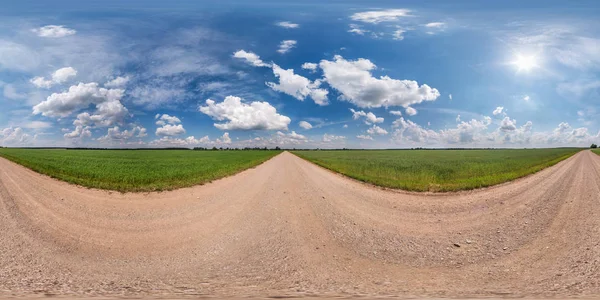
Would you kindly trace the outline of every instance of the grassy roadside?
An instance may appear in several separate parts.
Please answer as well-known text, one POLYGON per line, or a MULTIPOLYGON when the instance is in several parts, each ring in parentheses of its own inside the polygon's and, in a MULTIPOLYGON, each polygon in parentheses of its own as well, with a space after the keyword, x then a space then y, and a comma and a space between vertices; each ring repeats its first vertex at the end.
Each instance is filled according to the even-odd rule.
POLYGON ((313 162, 321 166, 358 180, 385 187, 414 191, 424 191, 441 192, 466 190, 485 187, 509 181, 531 174, 553 165, 573 155, 582 150, 574 148, 561 148, 559 149, 518 149, 496 150, 348 150, 292 151, 298 156, 313 162))
POLYGON ((596 150, 593 150, 591 151, 597 154, 600 155, 600 149, 594 149, 596 150))
POLYGON ((125 192, 143 192, 168 190, 200 184, 231 175, 260 164, 280 153, 282 151, 202 151, 180 150, 73 150, 51 149, 18 149, 2 148, 0 152, 0 156, 22 165, 35 171, 64 181, 88 187, 125 192))

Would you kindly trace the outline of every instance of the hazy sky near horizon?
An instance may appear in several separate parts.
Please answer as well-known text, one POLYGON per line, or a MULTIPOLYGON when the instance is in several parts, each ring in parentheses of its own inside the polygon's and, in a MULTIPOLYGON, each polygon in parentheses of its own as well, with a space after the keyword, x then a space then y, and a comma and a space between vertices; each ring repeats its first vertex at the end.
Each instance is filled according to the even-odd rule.
POLYGON ((293 148, 519 147, 587 146, 600 142, 600 2, 594 1, 212 1, 39 1, 26 0, 5 2, 0 16, 0 146, 155 147, 232 147, 277 146, 293 148))

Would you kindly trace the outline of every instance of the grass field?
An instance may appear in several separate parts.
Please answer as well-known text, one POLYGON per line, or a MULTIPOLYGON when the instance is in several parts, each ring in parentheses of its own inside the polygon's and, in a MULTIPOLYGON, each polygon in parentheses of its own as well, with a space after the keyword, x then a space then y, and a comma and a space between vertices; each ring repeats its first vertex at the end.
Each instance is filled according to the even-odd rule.
POLYGON ((167 190, 204 183, 233 174, 261 163, 281 152, 279 151, 202 151, 180 150, 60 150, 38 149, 16 149, 2 148, 0 152, 0 156, 6 158, 36 171, 58 179, 88 187, 128 192, 153 191, 167 190))
POLYGON ((555 164, 573 155, 582 149, 550 149, 514 150, 356 150, 334 151, 294 151, 293 153, 326 168, 359 180, 386 187, 415 191, 452 191, 472 189, 489 186, 512 180, 538 171, 542 169, 555 164))
POLYGON ((600 155, 600 149, 594 149, 596 150, 593 150, 591 151, 597 154, 600 155))

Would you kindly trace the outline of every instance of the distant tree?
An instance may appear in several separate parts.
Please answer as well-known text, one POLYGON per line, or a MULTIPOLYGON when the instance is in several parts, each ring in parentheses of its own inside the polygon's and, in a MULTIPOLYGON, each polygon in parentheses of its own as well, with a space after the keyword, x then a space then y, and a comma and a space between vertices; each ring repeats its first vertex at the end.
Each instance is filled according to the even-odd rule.
POLYGON ((598 147, 596 144, 592 144, 590 148, 594 149, 598 147))
POLYGON ((274 149, 278 151, 282 149, 278 146, 274 149))
POLYGON ((218 150, 214 145, 212 149, 214 151, 218 150))

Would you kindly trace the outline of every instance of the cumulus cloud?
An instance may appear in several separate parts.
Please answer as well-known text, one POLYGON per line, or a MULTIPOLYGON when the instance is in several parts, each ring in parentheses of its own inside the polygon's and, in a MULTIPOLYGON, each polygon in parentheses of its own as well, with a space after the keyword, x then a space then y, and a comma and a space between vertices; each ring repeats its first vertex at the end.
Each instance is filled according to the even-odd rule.
POLYGON ((11 127, 5 128, 0 132, 0 145, 6 146, 10 146, 25 145, 33 139, 29 134, 25 133, 23 129, 19 127, 11 127))
POLYGON ((290 29, 294 29, 299 27, 299 24, 293 23, 287 21, 284 21, 276 23, 276 25, 281 27, 290 29))
POLYGON ((156 115, 155 116, 156 124, 162 126, 167 124, 171 124, 172 125, 181 123, 181 121, 178 117, 174 116, 171 116, 167 114, 161 114, 163 115, 158 114, 156 115))
POLYGON ((229 133, 227 132, 225 132, 221 137, 216 140, 216 143, 219 144, 231 144, 232 142, 231 138, 229 137, 229 133))
POLYGON ((445 27, 445 23, 443 22, 430 22, 432 23, 428 23, 424 25, 425 27, 430 28, 439 28, 437 29, 445 27))
POLYGON ((405 113, 409 116, 413 116, 417 114, 417 110, 411 107, 406 107, 405 109, 405 113))
POLYGON ((346 137, 332 134, 326 134, 328 133, 324 134, 322 138, 322 142, 329 143, 334 142, 338 142, 345 141, 346 137))
POLYGON ((319 65, 324 73, 324 77, 328 84, 341 93, 341 99, 352 103, 360 107, 402 106, 406 107, 426 101, 435 101, 440 95, 437 89, 432 88, 425 84, 419 86, 416 81, 406 80, 396 80, 384 75, 379 78, 373 77, 371 73, 376 67, 370 60, 362 58, 354 61, 349 61, 336 54, 333 61, 322 60, 319 65))
POLYGON ((452 94, 449 94, 448 96, 449 100, 452 100, 453 99, 452 94))
POLYGON ((97 83, 92 82, 87 84, 81 83, 70 87, 68 91, 61 93, 53 93, 44 101, 38 104, 33 107, 33 114, 40 114, 48 117, 63 118, 68 116, 77 111, 88 108, 91 104, 96 106, 96 112, 92 115, 86 112, 79 114, 73 125, 81 125, 88 126, 93 124, 99 126, 111 126, 122 121, 128 114, 128 110, 124 107, 120 101, 125 90, 119 89, 112 89, 100 88, 97 83))
POLYGON ((47 80, 43 77, 33 77, 30 81, 33 85, 39 88, 49 88, 56 84, 61 84, 66 82, 77 75, 77 71, 71 67, 67 67, 56 70, 52 75, 51 78, 47 80))
POLYGON ((193 147, 199 145, 206 145, 215 144, 209 139, 208 135, 201 138, 197 139, 193 136, 190 136, 184 139, 182 138, 177 138, 170 136, 164 136, 161 138, 156 140, 150 141, 150 145, 157 147, 193 147))
POLYGON ((396 40, 402 40, 404 39, 404 35, 403 35, 406 31, 407 30, 399 29, 395 31, 394 30, 393 37, 396 40))
POLYGON ((258 55, 252 52, 247 52, 244 50, 239 50, 233 54, 233 57, 236 58, 245 60, 247 63, 253 66, 260 67, 271 67, 271 65, 266 63, 262 61, 258 55))
POLYGON ((123 88, 126 86, 130 79, 128 76, 119 76, 105 83, 104 86, 108 88, 123 88))
POLYGON ((348 31, 348 32, 353 33, 359 35, 363 35, 371 31, 364 29, 359 25, 355 24, 349 24, 350 28, 348 31))
POLYGON ((112 127, 107 129, 107 135, 101 137, 96 140, 103 142, 116 142, 114 141, 124 142, 129 140, 133 138, 142 138, 147 136, 147 130, 140 126, 134 126, 129 130, 122 130, 117 126, 112 127))
POLYGON ((67 138, 71 139, 80 138, 80 139, 92 137, 91 136, 90 126, 84 126, 78 125, 80 126, 76 126, 74 130, 70 132, 64 134, 64 137, 67 138))
POLYGON ((398 116, 402 116, 402 112, 400 111, 390 111, 389 113, 392 115, 398 116))
POLYGON ((161 127, 157 128, 155 134, 158 136, 174 136, 183 134, 186 132, 182 125, 180 124, 176 125, 166 124, 161 127))
POLYGON ((32 29, 32 32, 36 33, 39 37, 52 38, 59 38, 68 36, 76 34, 76 30, 67 28, 63 25, 48 25, 36 29, 32 29))
POLYGON ((308 122, 304 121, 300 121, 299 124, 300 127, 307 130, 312 129, 313 126, 308 122))
POLYGON ((291 121, 289 117, 278 114, 275 108, 267 102, 261 102, 257 101, 249 103, 243 103, 241 97, 227 96, 222 103, 218 103, 210 99, 206 100, 206 106, 202 106, 198 109, 203 113, 218 121, 228 121, 224 123, 214 123, 215 127, 222 130, 286 130, 291 121))
POLYGON ((372 137, 368 135, 358 135, 356 136, 358 139, 367 140, 373 140, 373 137, 372 137))
POLYGON ((511 120, 507 115, 501 122, 500 126, 500 130, 505 131, 512 131, 516 130, 516 122, 515 120, 511 120))
POLYGON ((295 74, 293 69, 284 69, 273 63, 273 74, 279 79, 279 83, 267 82, 266 85, 276 91, 282 92, 302 101, 307 97, 311 97, 315 103, 322 106, 328 104, 328 98, 327 100, 328 91, 324 89, 320 89, 321 82, 319 79, 312 82, 307 78, 300 75, 295 74))
POLYGON ((353 114, 353 119, 356 120, 362 117, 366 118, 365 119, 365 123, 369 125, 373 123, 380 123, 384 122, 384 118, 380 117, 378 117, 374 114, 371 112, 357 111, 353 109, 349 109, 353 114))
POLYGON ((407 9, 386 9, 388 10, 369 11, 361 12, 351 15, 351 19, 355 21, 359 21, 367 23, 371 23, 375 24, 383 22, 387 22, 398 21, 402 17, 409 17, 411 11, 407 9))
POLYGON ((315 72, 318 67, 318 64, 314 63, 305 62, 302 66, 301 65, 302 69, 304 69, 309 70, 313 72, 315 72))
POLYGON ((171 116, 167 114, 157 114, 155 117, 156 122, 155 123, 161 127, 157 128, 155 134, 158 136, 174 136, 183 134, 186 132, 181 124, 181 120, 175 116, 171 116))
POLYGON ((501 114, 502 114, 502 113, 504 109, 504 107, 498 107, 493 111, 493 115, 495 116, 501 114))
POLYGON ((288 53, 291 49, 295 47, 297 43, 297 41, 293 40, 285 40, 280 43, 279 48, 277 51, 278 53, 283 54, 288 53))
POLYGON ((367 133, 371 135, 387 135, 388 133, 386 130, 376 125, 373 125, 372 127, 367 130, 367 133))

